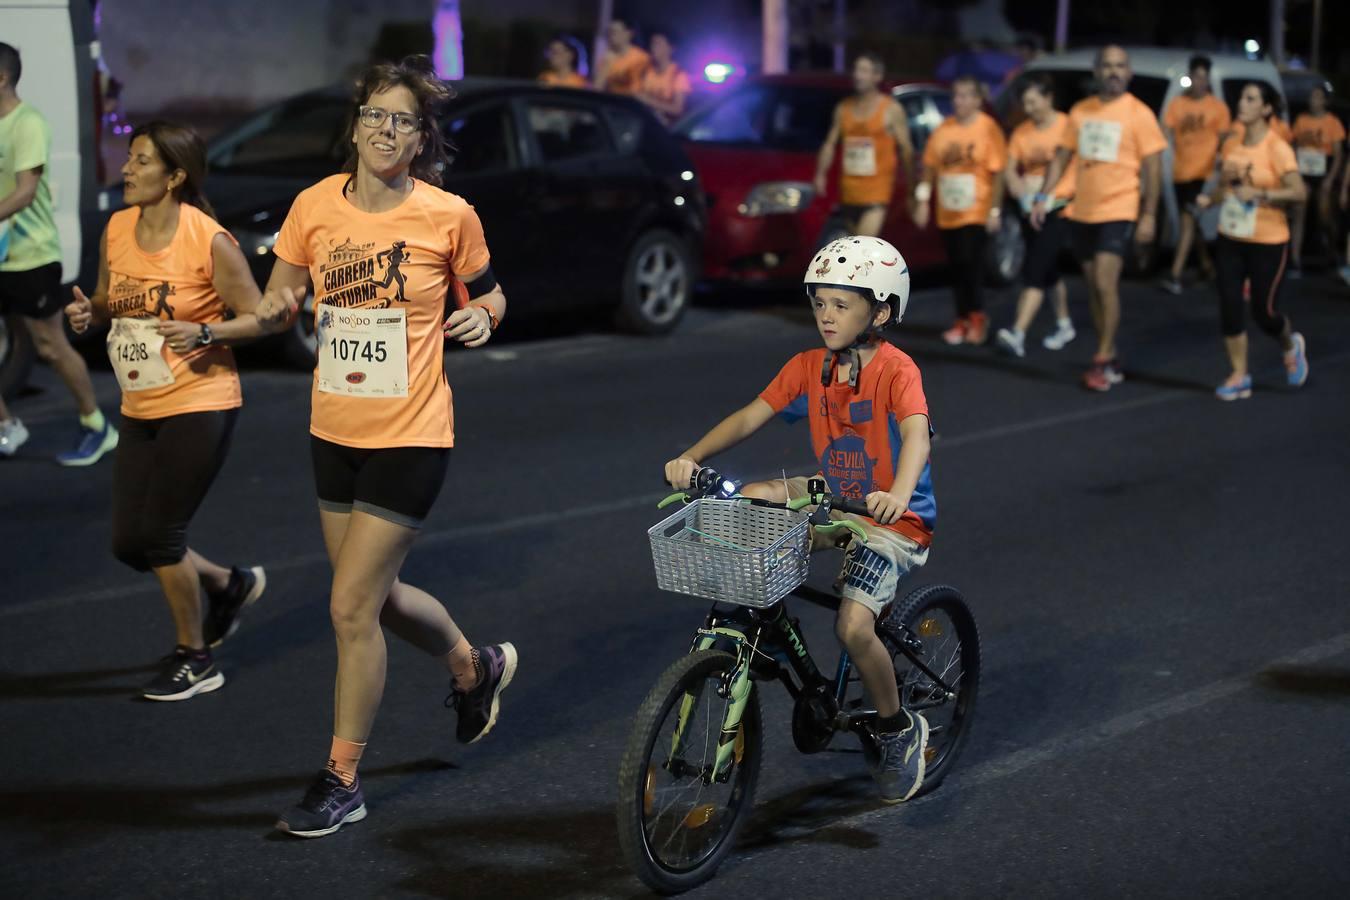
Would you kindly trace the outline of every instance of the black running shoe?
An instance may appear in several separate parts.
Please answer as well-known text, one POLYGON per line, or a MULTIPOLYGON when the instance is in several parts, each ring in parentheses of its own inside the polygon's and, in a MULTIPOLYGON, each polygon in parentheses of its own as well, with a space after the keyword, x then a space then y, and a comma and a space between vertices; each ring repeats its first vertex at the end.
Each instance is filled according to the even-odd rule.
POLYGON ((203 623, 203 637, 208 646, 217 647, 237 630, 242 612, 259 599, 266 587, 266 576, 263 567, 244 569, 233 567, 230 572, 228 584, 225 590, 218 594, 208 594, 209 608, 203 623))
POLYGON ((198 694, 218 690, 225 682, 224 676, 217 668, 209 653, 198 654, 186 647, 178 646, 173 653, 161 659, 161 672, 141 690, 146 699, 158 701, 176 701, 188 699, 198 694))
POLYGON ((501 694, 514 677, 518 660, 517 652, 512 644, 506 643, 476 649, 480 676, 478 683, 467 694, 453 687, 445 705, 458 709, 457 739, 462 743, 475 743, 490 732, 498 718, 501 694))
POLYGON ((349 789, 334 772, 326 769, 306 792, 300 804, 283 814, 276 823, 276 829, 299 837, 310 838, 326 836, 339 830, 342 826, 365 819, 367 812, 358 777, 349 789))

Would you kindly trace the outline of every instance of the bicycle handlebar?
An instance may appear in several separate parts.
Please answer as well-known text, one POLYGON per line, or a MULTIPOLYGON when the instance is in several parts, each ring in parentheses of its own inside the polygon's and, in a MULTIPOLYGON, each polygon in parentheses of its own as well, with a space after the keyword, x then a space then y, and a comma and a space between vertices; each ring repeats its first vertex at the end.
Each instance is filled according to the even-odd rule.
MULTIPOLYGON (((808 506, 818 506, 812 517, 812 525, 818 529, 825 530, 843 527, 855 534, 865 543, 867 539, 864 531, 858 523, 848 520, 830 520, 827 515, 831 510, 871 518, 866 503, 860 499, 834 497, 827 490, 822 480, 812 479, 809 495, 783 503, 745 498, 749 502, 762 506, 800 510, 808 506)), ((663 499, 657 506, 662 509, 678 501, 687 503, 697 498, 712 498, 731 499, 739 497, 739 483, 726 480, 712 467, 702 467, 693 474, 688 491, 672 494, 663 499)))

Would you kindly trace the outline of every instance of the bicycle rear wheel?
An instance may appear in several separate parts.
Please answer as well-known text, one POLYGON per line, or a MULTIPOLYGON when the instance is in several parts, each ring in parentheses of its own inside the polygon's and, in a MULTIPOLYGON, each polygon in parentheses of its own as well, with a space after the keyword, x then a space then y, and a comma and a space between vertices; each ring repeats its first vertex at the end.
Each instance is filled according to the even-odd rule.
POLYGON ((980 671, 980 646, 977 625, 960 592, 948 585, 935 585, 918 589, 894 605, 878 624, 877 631, 893 657, 901 703, 907 710, 923 714, 929 723, 929 738, 925 755, 925 777, 918 796, 935 789, 948 774, 966 739, 975 707, 980 671), (952 690, 951 696, 899 650, 907 645, 932 673, 937 674, 952 690))
POLYGON ((621 848, 626 861, 648 888, 671 894, 692 888, 712 878, 751 810, 762 754, 762 732, 757 689, 752 681, 733 752, 730 773, 720 780, 711 778, 723 717, 732 700, 719 694, 726 675, 735 666, 736 657, 724 651, 702 650, 680 659, 665 672, 638 710, 620 768, 617 819, 621 848))

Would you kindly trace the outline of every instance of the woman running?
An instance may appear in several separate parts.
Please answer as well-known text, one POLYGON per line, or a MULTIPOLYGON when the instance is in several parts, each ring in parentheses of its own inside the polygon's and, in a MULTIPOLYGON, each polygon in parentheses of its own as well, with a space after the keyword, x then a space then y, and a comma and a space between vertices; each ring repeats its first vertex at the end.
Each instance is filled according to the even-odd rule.
POLYGON ((1268 122, 1279 113, 1280 97, 1267 83, 1245 84, 1238 105, 1238 118, 1244 127, 1241 137, 1230 137, 1221 151, 1221 176, 1213 191, 1196 200, 1202 210, 1221 202, 1219 236, 1215 253, 1223 335, 1232 373, 1216 390, 1216 397, 1227 402, 1251 397, 1252 381, 1248 367, 1248 342, 1245 323, 1243 284, 1250 278, 1251 311, 1259 327, 1281 343, 1289 386, 1298 387, 1305 383, 1309 370, 1305 340, 1277 308, 1289 258, 1290 227, 1284 207, 1305 201, 1306 193, 1293 148, 1272 132, 1268 122))
POLYGON ((398 579, 399 571, 443 484, 454 439, 451 391, 443 371, 444 337, 474 349, 487 343, 506 311, 506 301, 492 274, 480 222, 471 205, 438 187, 449 160, 435 112, 453 94, 436 76, 430 60, 422 56, 370 67, 360 80, 351 118, 349 155, 343 174, 329 177, 298 195, 274 246, 277 258, 259 314, 269 328, 284 328, 312 284, 320 346, 312 395, 311 444, 322 532, 333 570, 330 605, 338 652, 334 728, 327 766, 298 804, 279 818, 277 829, 304 837, 321 837, 367 815, 357 769, 380 703, 387 671, 383 627, 441 661, 453 676, 450 702, 458 708, 458 739, 469 744, 486 735, 497 721, 500 695, 513 678, 518 657, 511 643, 474 649, 437 599, 398 579), (402 288, 397 290, 382 271, 393 246, 400 245, 402 288), (442 322, 445 305, 467 285, 467 303, 442 322))
POLYGON ((669 129, 685 114, 692 87, 688 75, 674 59, 675 45, 674 40, 668 32, 656 30, 650 34, 650 45, 651 65, 645 74, 637 97, 650 108, 669 129))
POLYGON ((550 41, 545 52, 545 57, 548 67, 538 76, 538 80, 542 85, 554 87, 566 87, 584 89, 591 86, 581 71, 584 50, 575 39, 565 36, 559 36, 550 41))
POLYGON ((1029 75, 1021 97, 1027 117, 1014 131, 1009 142, 1006 178, 1010 194, 1017 199, 1026 216, 1028 245, 1023 271, 1023 290, 1019 298, 1015 323, 1011 329, 1000 329, 997 336, 999 347, 1018 357, 1025 356, 1025 335, 1041 305, 1046 292, 1051 290, 1057 321, 1057 330, 1043 339, 1043 347, 1059 351, 1077 336, 1068 312, 1066 287, 1060 274, 1058 260, 1067 236, 1067 225, 1061 213, 1074 194, 1075 172, 1072 162, 1057 185, 1045 186, 1046 172, 1054 159, 1068 117, 1054 108, 1053 82, 1047 75, 1029 75), (1030 226, 1029 214, 1038 198, 1047 201, 1047 217, 1039 230, 1030 226))
POLYGON ((115 557, 140 572, 153 571, 160 583, 176 626, 176 647, 141 694, 149 700, 176 701, 219 689, 225 682, 209 651, 235 631, 241 611, 260 597, 266 584, 263 569, 223 568, 188 547, 186 529, 224 463, 242 397, 230 343, 262 333, 254 314, 260 295, 238 243, 215 220, 201 189, 206 170, 205 146, 195 132, 169 123, 153 122, 134 130, 122 174, 125 209, 112 215, 102 237, 98 284, 91 298, 76 287, 66 313, 75 332, 112 320, 106 347, 123 393, 121 434, 113 471, 112 546, 115 557), (203 591, 210 604, 204 620, 201 602, 203 591))
POLYGON ((1335 220, 1332 216, 1333 185, 1342 161, 1343 148, 1347 133, 1341 120, 1328 110, 1328 95, 1325 86, 1317 85, 1310 91, 1308 111, 1298 116, 1292 127, 1293 143, 1300 173, 1304 178, 1308 195, 1304 205, 1292 219, 1292 276, 1301 276, 1305 235, 1310 219, 1316 227, 1314 234, 1321 247, 1335 260, 1335 220))
POLYGON ((983 110, 984 88, 974 76, 961 76, 952 83, 954 112, 932 134, 924 151, 922 173, 915 190, 915 224, 926 229, 930 215, 929 198, 937 197, 937 222, 955 278, 956 321, 941 337, 949 345, 986 343, 988 335, 988 318, 983 311, 982 292, 987 235, 999 231, 1003 199, 1006 146, 1001 126, 983 110))

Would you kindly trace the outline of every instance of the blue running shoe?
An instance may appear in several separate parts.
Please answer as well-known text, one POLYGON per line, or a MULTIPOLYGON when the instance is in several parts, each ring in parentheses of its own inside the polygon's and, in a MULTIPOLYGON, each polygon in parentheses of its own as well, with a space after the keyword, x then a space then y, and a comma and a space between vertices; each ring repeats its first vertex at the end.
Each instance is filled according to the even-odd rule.
POLYGON ((306 838, 322 837, 336 832, 344 825, 363 820, 367 814, 359 778, 348 789, 335 773, 326 769, 310 787, 299 804, 281 816, 274 827, 279 831, 306 838))
POLYGON ((928 723, 922 715, 902 710, 909 721, 908 727, 897 733, 876 735, 879 756, 873 768, 873 775, 879 787, 882 799, 887 804, 901 803, 912 798, 922 786, 926 764, 926 752, 929 729, 928 723))
POLYGON ((104 430, 100 431, 82 427, 76 448, 57 457, 58 464, 69 467, 80 467, 94 465, 105 455, 117 447, 119 436, 117 431, 110 422, 105 422, 104 430))
POLYGON ((1292 387, 1301 387, 1306 382, 1309 372, 1309 366, 1306 349, 1306 342, 1302 334, 1296 332, 1291 335, 1293 349, 1284 355, 1284 361, 1287 373, 1288 384, 1292 387))
POLYGON ((1216 397, 1223 401, 1232 401, 1251 398, 1252 392, 1252 382, 1251 375, 1246 375, 1237 385, 1223 384, 1218 387, 1215 392, 1216 397))

